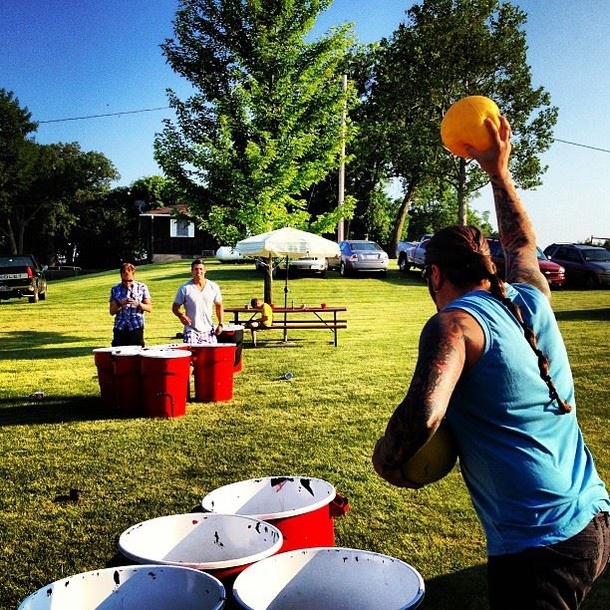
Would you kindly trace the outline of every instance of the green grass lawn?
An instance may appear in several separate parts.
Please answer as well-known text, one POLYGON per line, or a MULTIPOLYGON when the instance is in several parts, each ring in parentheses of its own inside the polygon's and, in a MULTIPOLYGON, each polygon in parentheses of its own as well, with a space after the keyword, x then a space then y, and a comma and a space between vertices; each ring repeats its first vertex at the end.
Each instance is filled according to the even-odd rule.
MULTIPOLYGON (((299 278, 289 281, 288 303, 347 305, 348 330, 339 332, 339 347, 332 346, 332 334, 323 330, 290 332, 288 344, 282 344, 280 332, 261 334, 258 349, 245 349, 243 371, 235 376, 233 401, 220 403, 188 403, 185 417, 170 419, 122 418, 102 407, 92 349, 109 345, 113 326, 107 303, 110 287, 120 279, 116 271, 52 281, 45 303, 0 302, 0 609, 16 608, 23 598, 45 584, 68 575, 104 567, 116 562, 118 536, 129 526, 152 517, 193 510, 207 493, 221 485, 257 476, 298 475, 325 478, 350 500, 351 510, 336 521, 336 544, 384 553, 405 560, 419 570, 426 582, 425 609, 486 609, 484 538, 458 469, 438 483, 414 492, 393 488, 377 477, 369 461, 372 449, 392 411, 404 395, 415 363, 419 331, 434 309, 418 274, 402 275, 393 267, 386 278, 366 277, 344 279, 331 272, 327 278, 299 278), (72 488, 80 491, 79 502, 62 501, 72 488), (46 395, 39 403, 28 398, 39 389, 46 395), (288 370, 295 376, 290 382, 282 379, 288 370)), ((610 291, 559 291, 554 293, 554 305, 574 367, 580 422, 603 479, 610 482, 608 326, 610 322, 610 291)), ((149 284, 155 309, 147 318, 147 345, 171 342, 180 327, 170 308, 178 285, 190 277, 190 261, 140 267, 136 278, 149 284)), ((220 284, 226 306, 242 304, 263 293, 263 278, 249 265, 223 265, 210 260, 207 276, 220 284)), ((585 605, 588 610, 606 610, 610 596, 609 576, 585 605)), ((274 301, 284 302, 284 281, 275 281, 274 301)))

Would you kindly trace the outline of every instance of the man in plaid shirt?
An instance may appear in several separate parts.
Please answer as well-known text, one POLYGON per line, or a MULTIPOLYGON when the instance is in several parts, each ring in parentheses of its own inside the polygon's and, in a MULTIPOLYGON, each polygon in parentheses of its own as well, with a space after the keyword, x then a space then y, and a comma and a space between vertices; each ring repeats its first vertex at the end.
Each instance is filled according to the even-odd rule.
POLYGON ((132 345, 138 345, 144 347, 144 312, 152 312, 152 303, 150 294, 147 285, 134 279, 136 268, 132 263, 123 263, 120 268, 121 282, 111 288, 109 302, 109 314, 115 316, 112 347, 132 345))

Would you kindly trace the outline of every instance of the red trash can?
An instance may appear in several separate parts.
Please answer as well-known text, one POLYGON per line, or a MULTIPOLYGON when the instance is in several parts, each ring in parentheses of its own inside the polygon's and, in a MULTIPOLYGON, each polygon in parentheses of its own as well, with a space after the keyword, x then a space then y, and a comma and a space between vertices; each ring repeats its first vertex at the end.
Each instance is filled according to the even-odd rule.
POLYGON ((195 388, 195 399, 199 402, 216 402, 232 400, 233 394, 233 374, 236 345, 231 343, 219 343, 215 344, 202 344, 190 346, 193 356, 193 361, 195 388))
POLYGON ((214 490, 204 497, 201 504, 204 511, 229 514, 239 514, 251 516, 271 523, 282 532, 283 542, 280 552, 303 548, 333 546, 335 542, 334 525, 334 518, 344 515, 350 509, 348 500, 336 492, 334 486, 323 480, 311 477, 277 476, 251 479, 225 485, 214 490))
POLYGON ((105 406, 113 409, 115 400, 114 360, 111 353, 117 349, 113 347, 104 347, 93 349, 94 361, 97 368, 97 373, 100 390, 100 395, 105 406))
POLYGON ((145 416, 154 417, 178 417, 186 414, 191 357, 191 352, 181 349, 169 350, 143 350, 141 360, 141 372, 143 388, 143 411, 145 416))
POLYGON ((235 354, 234 364, 233 368, 234 372, 240 372, 243 367, 243 345, 244 325, 231 324, 224 327, 222 332, 217 337, 218 343, 234 343, 236 347, 235 354))
POLYGON ((131 416, 138 416, 142 414, 142 384, 140 368, 140 355, 143 349, 139 346, 128 346, 113 348, 112 356, 114 368, 114 407, 125 414, 131 416))

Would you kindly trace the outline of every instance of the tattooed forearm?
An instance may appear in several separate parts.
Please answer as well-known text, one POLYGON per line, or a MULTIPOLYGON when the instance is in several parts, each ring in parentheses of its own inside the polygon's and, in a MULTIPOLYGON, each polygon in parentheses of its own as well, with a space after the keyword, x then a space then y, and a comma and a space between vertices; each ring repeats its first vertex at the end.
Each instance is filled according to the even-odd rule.
POLYGON ((451 394, 464 367, 466 337, 463 326, 464 314, 458 310, 434 316, 423 330, 420 341, 418 362, 407 394, 390 419, 385 434, 384 458, 387 467, 398 466, 410 458, 430 437, 445 413, 451 394))
POLYGON ((505 254, 506 262, 505 277, 510 282, 520 282, 527 283, 536 287, 550 298, 550 291, 548 283, 540 271, 537 259, 535 230, 531 221, 508 173, 491 176, 498 227, 500 238, 505 254))

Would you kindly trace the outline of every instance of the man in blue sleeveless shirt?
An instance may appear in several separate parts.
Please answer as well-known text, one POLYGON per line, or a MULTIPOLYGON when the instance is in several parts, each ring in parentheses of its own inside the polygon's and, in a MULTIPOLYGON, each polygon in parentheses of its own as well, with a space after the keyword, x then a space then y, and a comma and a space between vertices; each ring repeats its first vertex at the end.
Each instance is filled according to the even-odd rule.
POLYGON ((438 313, 427 322, 421 334, 417 366, 406 397, 393 414, 373 453, 373 464, 379 475, 396 486, 415 488, 419 486, 403 478, 401 468, 431 437, 444 419, 456 440, 462 474, 487 537, 489 605, 492 610, 577 609, 597 579, 606 571, 610 558, 610 500, 577 423, 573 381, 566 351, 550 303, 550 289, 537 264, 535 232, 517 193, 507 167, 511 149, 509 124, 503 116, 498 130, 490 119, 486 122, 494 143, 487 151, 467 150, 489 176, 492 184, 500 237, 506 256, 506 284, 497 277, 485 236, 474 227, 454 226, 439 231, 428 243, 424 276, 438 313))

